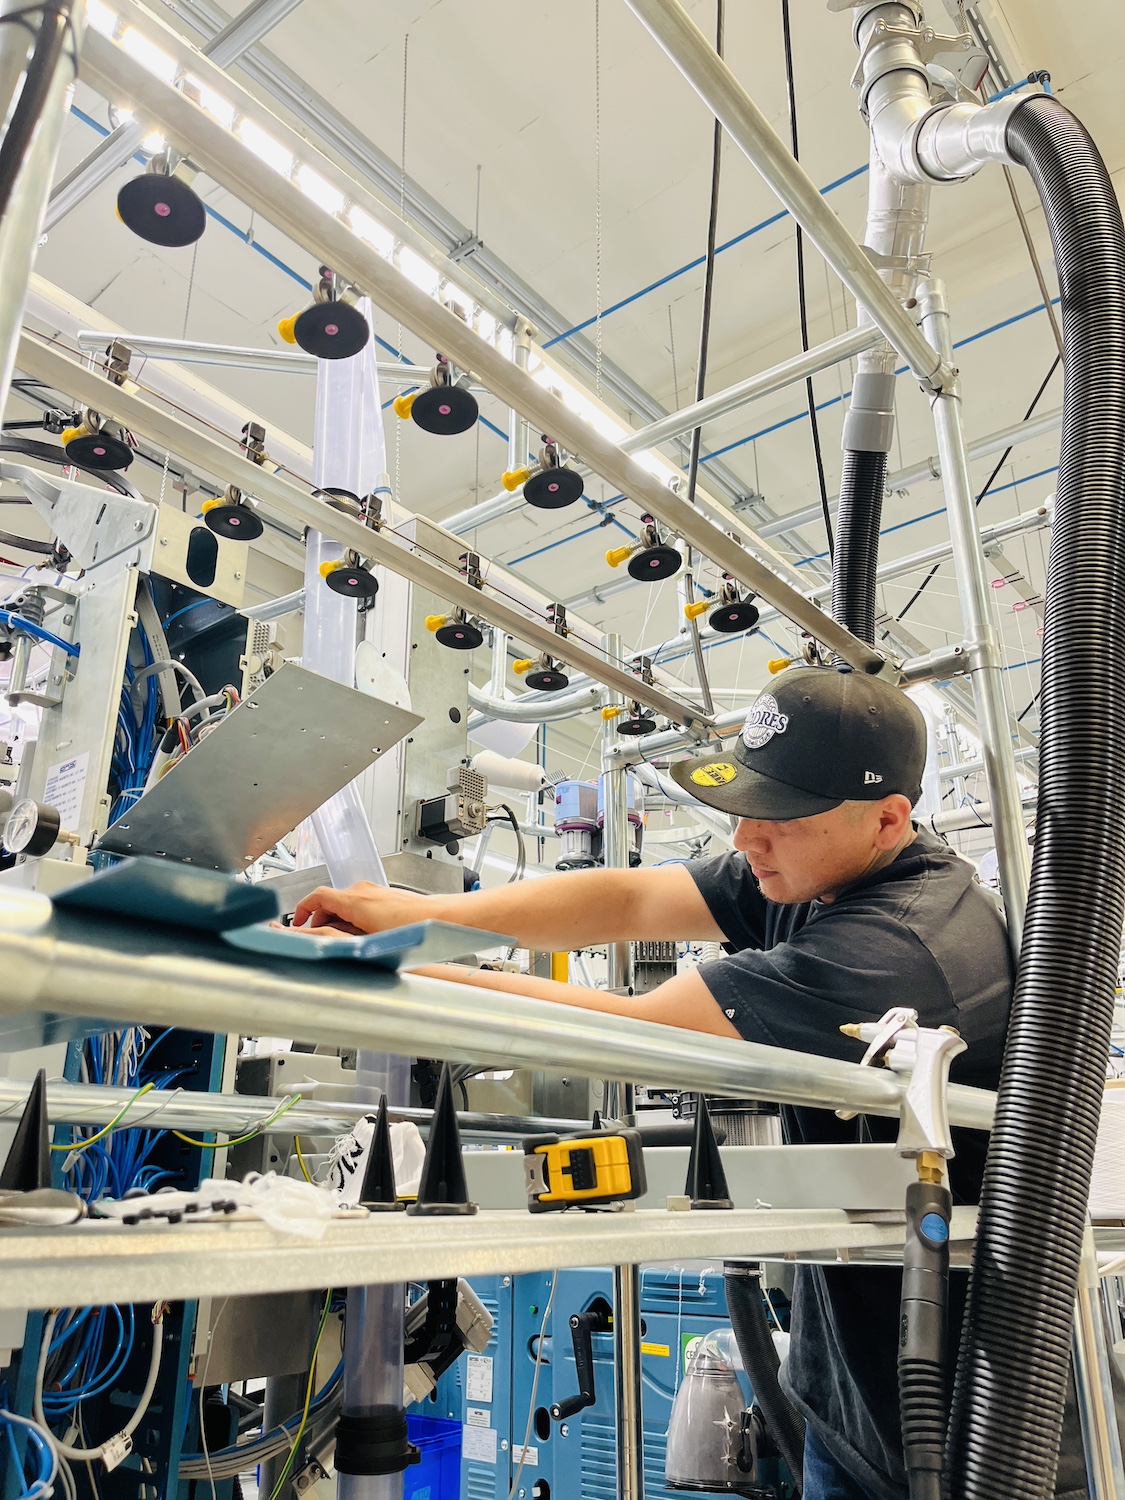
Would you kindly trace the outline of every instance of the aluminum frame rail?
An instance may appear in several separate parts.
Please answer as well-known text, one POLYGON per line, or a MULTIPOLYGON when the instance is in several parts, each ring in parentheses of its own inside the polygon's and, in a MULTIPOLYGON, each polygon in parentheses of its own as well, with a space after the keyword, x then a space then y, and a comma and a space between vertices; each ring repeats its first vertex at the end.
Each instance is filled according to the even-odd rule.
MULTIPOLYGON (((582 458, 598 473, 752 591, 768 600, 791 620, 860 671, 879 672, 886 666, 882 656, 827 616, 778 575, 786 573, 785 561, 740 529, 748 545, 736 544, 720 527, 676 495, 471 330, 360 239, 341 221, 312 202, 294 182, 262 167, 261 161, 238 139, 182 93, 149 73, 119 46, 98 33, 91 33, 83 57, 83 79, 111 99, 126 93, 135 109, 152 123, 159 124, 196 165, 268 221, 364 291, 372 300, 464 370, 471 371, 500 399, 582 458)), ((160 30, 161 46, 237 105, 244 92, 172 31, 160 30)), ((331 176, 340 174, 308 144, 276 120, 273 134, 292 146, 295 155, 331 176)))
MULTIPOLYGON (((47 898, 5 889, 0 905, 1 1013, 96 1017, 109 1024, 171 1025, 251 1035, 282 1034, 302 1040, 470 1062, 614 1078, 815 1107, 842 1107, 897 1117, 905 1086, 896 1074, 845 1062, 507 994, 421 975, 373 972, 363 966, 235 959, 222 941, 171 929, 51 912, 47 898)), ((948 1090, 951 1122, 983 1130, 991 1127, 995 1095, 954 1085, 948 1090)))
POLYGON ((862 247, 846 232, 836 214, 827 206, 815 184, 798 163, 724 61, 677 0, 625 0, 628 5, 761 175, 881 332, 905 360, 919 380, 932 392, 939 392, 949 382, 951 372, 880 277, 862 247))
MULTIPOLYGON (((21 370, 148 437, 184 460, 258 498, 266 510, 299 528, 308 526, 494 624, 537 649, 559 656, 562 643, 550 622, 527 613, 489 589, 487 576, 482 590, 388 529, 375 530, 316 499, 283 474, 268 472, 222 442, 84 366, 52 346, 26 334, 20 338, 17 361, 21 370)), ((565 642, 565 659, 591 677, 679 722, 706 721, 700 709, 608 662, 601 653, 570 635, 565 642)))
MULTIPOLYGON (((72 1298, 76 1285, 91 1304, 190 1299, 339 1287, 379 1281, 424 1280, 607 1265, 633 1260, 680 1263, 726 1255, 779 1260, 798 1255, 832 1262, 840 1251, 864 1253, 888 1262, 901 1261, 904 1232, 900 1217, 889 1223, 886 1212, 868 1218, 841 1210, 740 1210, 719 1214, 645 1210, 620 1214, 530 1214, 525 1211, 483 1209, 472 1218, 418 1218, 400 1214, 364 1215, 329 1222, 321 1238, 303 1238, 251 1220, 127 1226, 94 1222, 42 1230, 7 1227, 0 1236, 0 1310, 51 1307, 72 1298)), ((972 1241, 976 1209, 956 1207, 950 1236, 958 1247, 972 1241)))

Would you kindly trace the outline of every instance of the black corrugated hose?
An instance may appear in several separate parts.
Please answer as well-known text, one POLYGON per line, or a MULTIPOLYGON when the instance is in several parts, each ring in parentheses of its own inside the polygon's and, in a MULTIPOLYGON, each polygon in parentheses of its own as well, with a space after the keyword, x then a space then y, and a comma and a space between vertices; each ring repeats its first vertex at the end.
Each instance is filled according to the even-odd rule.
POLYGON ((885 452, 870 452, 845 449, 843 456, 833 566, 832 593, 832 613, 835 620, 865 642, 874 643, 875 630, 876 579, 882 506, 884 498, 888 456, 885 452))
POLYGON ((757 1264, 728 1262, 724 1266, 724 1281, 728 1312, 745 1373, 766 1425, 800 1493, 802 1485, 805 1422, 786 1399, 778 1380, 779 1362, 764 1306, 760 1269, 757 1264))
POLYGON ((1083 126, 1055 99, 1036 96, 1015 110, 1007 129, 1008 148, 1033 177, 1044 207, 1058 272, 1065 345, 1063 430, 1045 608, 1039 796, 1030 898, 986 1174, 955 1390, 946 1467, 951 1493, 959 1500, 1044 1500, 1053 1493, 1088 1191, 1104 1082, 1125 905, 1125 317, 1125 230, 1108 171, 1083 126))

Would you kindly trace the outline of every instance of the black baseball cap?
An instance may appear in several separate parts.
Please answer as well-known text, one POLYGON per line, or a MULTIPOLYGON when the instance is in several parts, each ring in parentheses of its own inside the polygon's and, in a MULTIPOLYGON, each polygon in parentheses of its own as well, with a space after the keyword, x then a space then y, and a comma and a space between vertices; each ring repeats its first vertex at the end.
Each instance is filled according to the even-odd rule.
POLYGON ((784 671, 754 703, 733 746, 722 753, 680 761, 671 766, 672 779, 698 801, 735 816, 772 821, 791 821, 828 811, 846 801, 876 801, 898 792, 914 803, 919 799, 927 749, 926 720, 910 698, 887 682, 846 668, 799 667, 784 671))

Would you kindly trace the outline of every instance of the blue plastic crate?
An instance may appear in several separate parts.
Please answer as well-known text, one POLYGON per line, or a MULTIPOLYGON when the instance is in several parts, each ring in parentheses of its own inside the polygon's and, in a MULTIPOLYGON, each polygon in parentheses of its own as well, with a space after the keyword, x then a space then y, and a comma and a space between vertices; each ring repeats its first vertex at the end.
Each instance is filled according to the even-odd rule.
POLYGON ((462 1426, 460 1422, 442 1418, 430 1418, 407 1414, 408 1440, 420 1448, 421 1454, 420 1462, 407 1468, 404 1473, 403 1500, 458 1500, 460 1489, 462 1426))

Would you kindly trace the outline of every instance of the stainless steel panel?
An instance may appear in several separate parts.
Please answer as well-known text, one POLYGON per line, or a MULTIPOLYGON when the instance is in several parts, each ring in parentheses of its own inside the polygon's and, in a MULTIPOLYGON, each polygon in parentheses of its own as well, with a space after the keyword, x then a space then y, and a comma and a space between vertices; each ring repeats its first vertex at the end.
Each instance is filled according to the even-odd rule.
POLYGON ((245 868, 421 722, 419 716, 287 663, 222 721, 101 837, 98 847, 114 853, 171 857, 227 871, 245 868))

